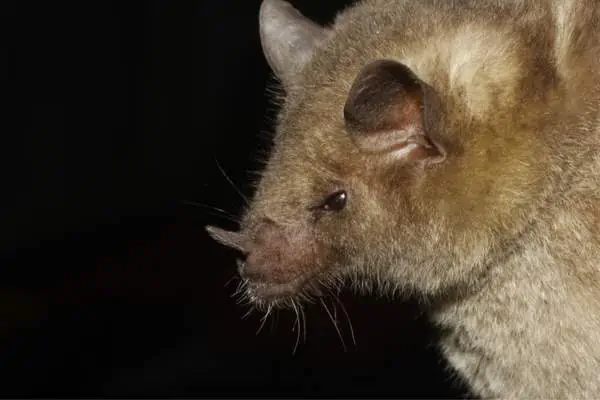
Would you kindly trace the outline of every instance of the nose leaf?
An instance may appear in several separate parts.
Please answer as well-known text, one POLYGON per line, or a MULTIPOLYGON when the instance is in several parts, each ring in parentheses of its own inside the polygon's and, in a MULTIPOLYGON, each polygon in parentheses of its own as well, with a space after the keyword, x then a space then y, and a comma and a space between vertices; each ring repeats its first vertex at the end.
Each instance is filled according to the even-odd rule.
POLYGON ((216 241, 224 245, 237 250, 243 253, 248 253, 244 246, 245 237, 241 233, 232 231, 228 231, 218 227, 212 226, 206 226, 206 230, 211 237, 216 241))

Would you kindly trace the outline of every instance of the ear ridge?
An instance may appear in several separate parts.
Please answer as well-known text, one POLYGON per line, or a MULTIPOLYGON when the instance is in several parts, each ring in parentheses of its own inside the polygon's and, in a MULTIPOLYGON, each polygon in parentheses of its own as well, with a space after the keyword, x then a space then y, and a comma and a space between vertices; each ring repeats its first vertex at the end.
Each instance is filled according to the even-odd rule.
POLYGON ((283 0, 264 0, 260 6, 259 17, 259 30, 262 49, 268 64, 275 74, 286 87, 292 85, 294 77, 310 59, 315 50, 330 36, 330 30, 310 20, 289 3, 283 0))
POLYGON ((391 60, 377 60, 368 64, 360 71, 352 85, 344 109, 345 129, 356 144, 364 151, 374 153, 387 153, 394 160, 402 159, 408 161, 425 160, 431 162, 439 162, 446 158, 444 149, 432 140, 428 131, 432 115, 436 109, 435 93, 426 83, 422 81, 404 64, 391 60))

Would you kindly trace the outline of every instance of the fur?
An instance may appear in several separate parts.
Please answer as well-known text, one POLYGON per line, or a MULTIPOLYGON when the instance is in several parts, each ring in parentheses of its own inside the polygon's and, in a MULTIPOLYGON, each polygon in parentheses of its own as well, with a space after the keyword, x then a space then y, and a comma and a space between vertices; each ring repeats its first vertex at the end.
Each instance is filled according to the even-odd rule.
MULTIPOLYGON (((347 277, 358 288, 378 283, 380 288, 417 295, 426 301, 431 318, 442 330, 441 349, 456 372, 468 382, 476 396, 510 398, 592 398, 600 394, 600 68, 600 3, 589 0, 419 0, 363 0, 340 14, 319 41, 309 41, 315 48, 281 80, 286 93, 278 119, 273 149, 239 233, 231 234, 248 255, 251 267, 261 271, 262 287, 279 283, 288 273, 296 282, 272 298, 252 292, 252 301, 268 303, 307 294, 319 282, 347 277), (435 91, 440 110, 426 133, 447 152, 443 163, 427 164, 383 156, 363 151, 351 138, 345 126, 343 110, 356 77, 369 62, 384 59, 402 63, 435 91), (313 213, 308 209, 339 188, 348 191, 347 207, 336 213, 313 213), (261 247, 259 227, 265 219, 278 228, 268 234, 270 245, 261 247)), ((262 7, 277 7, 278 0, 266 0, 262 7)), ((263 38, 266 54, 271 39, 263 38)))

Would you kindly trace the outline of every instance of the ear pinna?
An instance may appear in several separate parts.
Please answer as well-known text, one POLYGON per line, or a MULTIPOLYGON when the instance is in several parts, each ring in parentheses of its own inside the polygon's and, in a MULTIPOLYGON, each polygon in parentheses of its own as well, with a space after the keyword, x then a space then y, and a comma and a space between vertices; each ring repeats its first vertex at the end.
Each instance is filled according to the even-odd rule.
POLYGON ((358 147, 366 152, 386 154, 395 160, 438 162, 445 160, 445 150, 431 139, 429 129, 430 122, 435 119, 437 108, 436 98, 432 88, 422 81, 404 64, 390 60, 378 60, 368 64, 360 71, 351 87, 343 111, 346 130, 358 147))

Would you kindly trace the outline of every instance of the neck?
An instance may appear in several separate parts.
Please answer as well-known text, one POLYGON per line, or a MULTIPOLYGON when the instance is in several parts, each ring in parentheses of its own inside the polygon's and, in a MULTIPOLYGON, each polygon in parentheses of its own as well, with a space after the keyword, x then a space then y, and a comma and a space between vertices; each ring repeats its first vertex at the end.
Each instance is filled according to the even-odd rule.
POLYGON ((482 286, 469 296, 452 299, 441 303, 434 309, 433 318, 443 330, 444 336, 442 348, 450 361, 480 394, 496 396, 543 397, 549 393, 557 396, 582 394, 580 380, 598 381, 596 360, 600 360, 600 354, 592 354, 600 338, 600 318, 594 311, 600 307, 600 276, 597 265, 600 256, 596 247, 598 223, 592 207, 586 212, 585 204, 577 206, 558 206, 551 221, 540 221, 519 239, 520 245, 490 266, 482 286))

